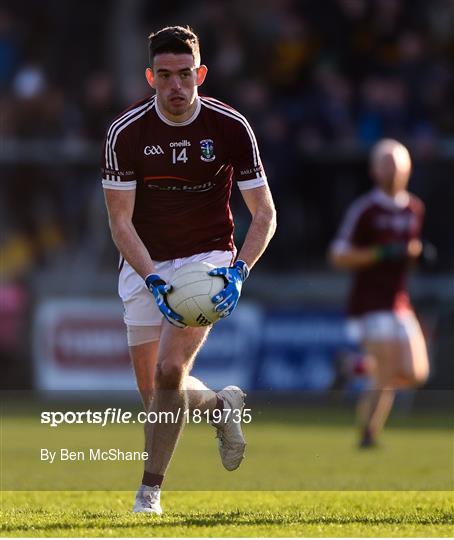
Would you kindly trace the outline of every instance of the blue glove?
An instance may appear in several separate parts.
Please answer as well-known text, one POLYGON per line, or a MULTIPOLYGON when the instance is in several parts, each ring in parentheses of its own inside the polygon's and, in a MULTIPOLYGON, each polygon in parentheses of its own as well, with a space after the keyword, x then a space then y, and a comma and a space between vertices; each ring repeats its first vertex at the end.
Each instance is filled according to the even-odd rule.
POLYGON ((184 318, 172 310, 168 305, 166 295, 172 290, 172 286, 167 284, 158 274, 150 274, 145 279, 146 286, 154 296, 156 303, 160 311, 169 323, 179 328, 185 328, 186 326, 182 321, 184 318))
POLYGON ((241 260, 237 260, 232 267, 224 267, 216 268, 210 271, 208 275, 215 276, 222 276, 227 282, 226 287, 211 299, 216 304, 214 311, 218 312, 221 318, 225 318, 231 314, 235 308, 241 294, 242 286, 249 274, 249 269, 246 263, 241 260))

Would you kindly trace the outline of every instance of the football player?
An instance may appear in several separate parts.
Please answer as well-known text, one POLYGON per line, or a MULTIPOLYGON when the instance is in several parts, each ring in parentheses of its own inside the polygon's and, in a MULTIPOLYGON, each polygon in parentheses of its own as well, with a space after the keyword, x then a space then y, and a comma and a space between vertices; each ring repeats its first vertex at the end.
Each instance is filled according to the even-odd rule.
POLYGON ((412 264, 422 254, 422 243, 420 238, 424 214, 424 206, 421 200, 407 191, 411 170, 411 160, 408 150, 396 140, 385 139, 378 142, 371 152, 370 169, 376 187, 354 202, 347 211, 336 238, 330 248, 329 257, 335 268, 353 271, 353 281, 348 303, 348 315, 355 320, 360 328, 368 373, 371 377, 372 388, 365 393, 360 400, 358 409, 361 433, 360 447, 372 447, 391 410, 396 389, 416 387, 424 383, 429 375, 428 355, 423 334, 409 299, 407 277, 412 264))
MULTIPOLYGON (((275 210, 253 130, 244 116, 231 107, 213 98, 198 96, 198 87, 203 84, 208 70, 201 62, 198 37, 187 27, 165 27, 149 36, 149 65, 144 76, 155 93, 129 107, 114 120, 107 131, 102 159, 103 183, 112 237, 121 255, 119 282, 119 293, 123 301, 130 354, 144 405, 147 410, 173 412, 177 422, 149 424, 146 428, 146 449, 149 455, 134 506, 136 512, 161 513, 160 496, 161 485, 184 424, 182 411, 187 408, 205 411, 241 411, 244 405, 244 394, 238 387, 229 386, 215 394, 189 373, 196 357, 211 327, 186 328, 181 316, 170 309, 166 300, 173 273, 184 264, 204 260, 217 266, 211 274, 225 277, 226 288, 213 298, 213 308, 226 318, 233 312, 251 270, 266 248, 276 228, 275 210), (233 241, 233 221, 229 203, 233 180, 237 185, 251 214, 251 222, 244 242, 238 254, 233 241)), ((222 462, 228 470, 236 469, 243 459, 245 443, 240 424, 233 421, 234 415, 225 415, 216 425, 222 462)))

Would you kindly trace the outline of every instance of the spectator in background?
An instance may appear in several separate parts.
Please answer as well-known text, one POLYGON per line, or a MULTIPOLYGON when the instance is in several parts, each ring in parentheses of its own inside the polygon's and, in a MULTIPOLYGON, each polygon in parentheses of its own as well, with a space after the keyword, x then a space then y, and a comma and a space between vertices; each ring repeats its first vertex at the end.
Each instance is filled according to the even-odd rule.
POLYGON ((315 112, 314 124, 319 126, 323 139, 328 142, 333 142, 343 146, 350 144, 354 141, 355 133, 354 123, 352 115, 352 88, 348 80, 332 66, 325 64, 321 64, 316 70, 314 74, 313 81, 314 108, 315 112))
POLYGON ((392 136, 400 139, 404 139, 409 130, 409 116, 407 106, 407 89, 402 80, 396 78, 380 77, 372 76, 363 83, 357 121, 358 129, 358 138, 368 146, 386 135, 392 136))
POLYGON ((120 105, 114 91, 114 81, 109 73, 101 70, 93 70, 86 78, 83 83, 83 92, 80 104, 82 116, 81 137, 94 141, 99 141, 103 139, 105 126, 119 109, 120 105))
MULTIPOLYGON (((454 7, 452 0, 326 0, 319 2, 289 0, 233 0, 199 0, 192 5, 179 0, 171 6, 141 1, 127 6, 127 11, 138 10, 131 20, 140 25, 132 34, 145 33, 149 25, 173 23, 178 16, 200 29, 211 69, 206 91, 244 110, 257 127, 257 139, 270 147, 268 168, 278 170, 285 158, 292 161, 274 182, 281 193, 293 193, 289 203, 296 217, 296 242, 311 236, 315 250, 305 254, 320 261, 325 218, 316 210, 323 204, 320 190, 309 197, 289 170, 303 170, 299 161, 316 156, 318 170, 309 183, 314 187, 325 172, 334 184, 343 184, 343 170, 322 171, 325 164, 324 154, 343 156, 339 165, 345 167, 346 152, 359 164, 361 151, 383 137, 394 137, 411 145, 422 158, 429 160, 454 137, 454 34, 452 30, 454 7), (287 139, 287 148, 283 148, 282 131, 287 139), (276 125, 276 137, 271 132, 270 125, 276 125)), ((90 144, 101 142, 103 125, 129 100, 125 88, 139 97, 143 87, 124 77, 124 71, 116 69, 111 56, 113 41, 121 51, 130 51, 130 34, 112 31, 122 10, 110 9, 107 0, 82 6, 75 0, 68 0, 63 4, 43 0, 30 18, 30 1, 18 0, 0 10, 0 133, 6 140, 53 141, 72 147, 74 162, 64 170, 53 162, 37 167, 37 176, 45 174, 42 193, 51 214, 63 209, 64 233, 70 253, 84 250, 89 236, 84 207, 93 193, 94 175, 88 176, 90 144), (44 84, 38 114, 18 92, 29 92, 44 84), (84 47, 79 47, 73 36, 84 35, 84 47), (68 179, 61 200, 61 177, 68 179), (84 190, 77 189, 76 182, 84 182, 84 190)), ((14 229, 29 228, 29 212, 18 208, 7 218, 14 229)), ((16 177, 7 172, 1 190, 8 193, 18 189, 11 185, 16 177)), ((27 153, 22 156, 18 167, 32 166, 27 153)), ((355 178, 356 192, 361 189, 361 179, 355 178)), ((305 179, 311 174, 305 162, 305 179)), ((286 239, 275 238, 275 247, 286 239)), ((433 236, 444 233, 438 227, 433 236)), ((443 253, 453 252, 449 246, 443 253)))
POLYGON ((0 91, 4 91, 13 77, 16 71, 20 61, 19 41, 15 25, 15 21, 11 13, 6 8, 0 8, 0 91))
POLYGON ((66 175, 60 175, 58 168, 50 168, 40 161, 47 141, 60 139, 64 133, 62 122, 65 104, 61 90, 50 84, 40 65, 30 63, 18 71, 13 80, 12 92, 8 100, 9 115, 6 130, 8 136, 17 144, 24 145, 19 147, 24 154, 28 148, 28 158, 9 171, 5 188, 5 197, 9 221, 14 224, 15 231, 26 237, 30 252, 30 257, 37 265, 45 262, 46 243, 54 243, 55 238, 60 236, 66 226, 64 196, 64 187, 61 180, 66 175))

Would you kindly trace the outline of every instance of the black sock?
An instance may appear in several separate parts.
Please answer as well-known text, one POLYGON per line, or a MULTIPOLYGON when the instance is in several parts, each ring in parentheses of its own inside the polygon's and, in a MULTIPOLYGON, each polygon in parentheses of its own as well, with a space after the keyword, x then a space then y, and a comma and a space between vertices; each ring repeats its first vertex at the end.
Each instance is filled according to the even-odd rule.
POLYGON ((153 487, 157 486, 161 487, 163 482, 164 476, 162 475, 155 474, 145 471, 144 471, 142 480, 142 484, 148 487, 153 487))

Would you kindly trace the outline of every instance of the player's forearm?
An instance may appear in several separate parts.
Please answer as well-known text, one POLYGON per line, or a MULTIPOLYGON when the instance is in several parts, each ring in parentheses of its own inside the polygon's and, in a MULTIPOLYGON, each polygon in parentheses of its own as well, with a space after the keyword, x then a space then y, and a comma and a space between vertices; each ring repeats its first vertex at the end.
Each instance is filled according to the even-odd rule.
POLYGON ((373 265, 378 262, 377 252, 376 248, 353 248, 343 249, 345 250, 329 250, 328 257, 329 261, 335 268, 342 269, 354 269, 365 268, 373 265))
POLYGON ((113 240, 121 254, 124 258, 140 276, 144 278, 149 275, 156 272, 150 256, 146 248, 137 233, 132 223, 125 221, 115 223, 111 223, 111 231, 113 240))
POLYGON ((249 229, 242 247, 237 258, 246 262, 249 268, 252 268, 264 252, 276 230, 276 213, 274 208, 269 207, 257 211, 253 217, 249 229))

